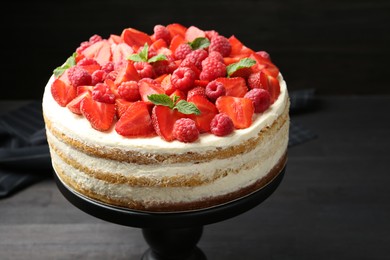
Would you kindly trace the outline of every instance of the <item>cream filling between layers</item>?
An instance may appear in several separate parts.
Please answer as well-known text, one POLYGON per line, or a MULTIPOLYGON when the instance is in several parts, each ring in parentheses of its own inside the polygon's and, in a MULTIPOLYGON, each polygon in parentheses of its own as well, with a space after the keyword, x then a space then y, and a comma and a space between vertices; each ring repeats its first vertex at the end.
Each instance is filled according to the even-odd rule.
POLYGON ((189 152, 204 153, 222 147, 234 146, 256 136, 261 129, 271 125, 283 112, 288 102, 288 96, 286 84, 281 74, 278 77, 281 91, 279 97, 276 101, 268 110, 263 113, 254 115, 254 120, 251 126, 245 129, 235 130, 230 136, 220 137, 210 134, 202 134, 196 142, 190 143, 184 143, 177 141, 167 142, 158 136, 150 138, 128 138, 117 134, 114 128, 106 132, 101 132, 96 130, 91 127, 89 122, 82 116, 71 113, 68 108, 59 106, 53 98, 51 94, 51 85, 54 80, 53 75, 46 85, 43 99, 43 110, 44 114, 56 129, 67 136, 91 147, 102 147, 120 149, 126 151, 134 151, 146 154, 180 154, 189 152))
MULTIPOLYGON (((89 190, 94 193, 110 198, 123 201, 136 201, 141 203, 146 206, 157 205, 160 203, 173 203, 190 202, 200 200, 211 197, 227 194, 248 186, 267 175, 283 156, 286 151, 288 140, 288 124, 286 124, 273 136, 268 146, 273 148, 268 151, 261 146, 250 153, 254 154, 238 155, 230 159, 234 165, 242 165, 239 174, 232 173, 205 184, 193 187, 144 187, 130 186, 126 184, 114 184, 101 180, 92 177, 88 174, 76 169, 64 161, 51 149, 53 164, 59 166, 65 175, 74 181, 84 189, 89 190), (241 161, 248 156, 251 158, 248 163, 253 163, 252 167, 245 167, 241 161), (258 155, 259 151, 264 154, 269 154, 262 159, 252 155, 258 155)), ((147 173, 149 177, 157 177, 163 175, 164 169, 161 171, 155 169, 156 174, 147 173)), ((187 170, 191 169, 194 165, 186 164, 182 168, 187 170)), ((82 161, 85 163, 92 159, 91 164, 96 165, 92 157, 82 161)), ((121 163, 117 163, 119 172, 123 171, 121 163)), ((213 164, 205 163, 202 167, 209 167, 213 164)), ((224 162, 213 161, 213 163, 219 164, 224 162)), ((104 162, 106 160, 98 159, 98 161, 104 162)), ((95 167, 101 167, 106 168, 102 165, 95 167)), ((139 169, 144 169, 144 167, 139 167, 139 169)), ((142 171, 137 174, 143 174, 142 171)), ((131 172, 132 175, 137 173, 131 172)), ((204 175, 207 175, 210 171, 204 175)))

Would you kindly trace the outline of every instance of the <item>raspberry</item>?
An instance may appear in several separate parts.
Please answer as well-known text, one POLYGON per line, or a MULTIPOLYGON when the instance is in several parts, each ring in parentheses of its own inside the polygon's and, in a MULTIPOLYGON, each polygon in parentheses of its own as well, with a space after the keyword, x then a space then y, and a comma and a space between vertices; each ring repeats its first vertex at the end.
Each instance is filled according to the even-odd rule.
POLYGON ((99 83, 93 88, 92 92, 92 96, 93 100, 104 103, 108 103, 111 104, 115 103, 115 94, 113 93, 112 92, 108 85, 107 85, 104 83, 99 83))
POLYGON ((251 73, 248 78, 247 80, 248 86, 252 89, 256 88, 260 88, 262 84, 261 85, 260 76, 260 72, 254 72, 256 73, 251 73))
POLYGON ((108 62, 102 66, 101 69, 105 71, 107 72, 105 73, 109 73, 114 70, 114 63, 112 62, 108 62))
POLYGON ((133 102, 141 99, 141 96, 140 96, 138 83, 135 81, 125 81, 127 82, 122 82, 118 87, 118 94, 125 100, 133 102))
POLYGON ((95 59, 89 58, 84 58, 80 60, 77 64, 79 66, 97 65, 99 65, 99 64, 95 59))
POLYGON ((213 30, 207 30, 209 31, 205 31, 206 36, 208 39, 212 39, 214 37, 219 35, 219 33, 217 31, 213 30))
POLYGON ((189 44, 185 43, 181 44, 176 48, 174 55, 176 59, 178 59, 183 60, 188 54, 192 52, 192 50, 189 44))
POLYGON ((170 34, 168 30, 165 26, 161 25, 158 25, 154 26, 154 34, 155 40, 162 39, 169 45, 171 40, 171 38, 170 34))
POLYGON ((187 96, 187 100, 189 100, 192 96, 199 95, 206 97, 206 93, 205 88, 201 87, 196 87, 188 91, 187 96))
POLYGON ((106 79, 108 79, 114 81, 115 81, 118 75, 118 72, 114 70, 110 72, 109 72, 106 77, 106 79))
POLYGON ((225 77, 226 75, 226 65, 223 63, 215 59, 210 58, 206 58, 202 63, 202 70, 199 76, 200 80, 206 80, 211 81, 219 77, 225 77))
POLYGON ((271 103, 271 98, 269 93, 267 90, 259 88, 254 88, 245 94, 244 98, 247 98, 252 100, 254 106, 255 112, 256 113, 261 113, 268 109, 271 103))
POLYGON ((166 60, 163 60, 155 62, 152 63, 154 74, 156 77, 160 76, 164 74, 171 74, 177 67, 176 63, 174 61, 166 60))
POLYGON ((97 70, 93 72, 91 76, 92 76, 92 80, 91 85, 97 85, 95 84, 100 83, 104 81, 108 73, 106 71, 102 70, 97 70))
POLYGON ((196 141, 199 137, 199 130, 197 129, 195 121, 189 118, 182 118, 177 120, 174 124, 173 129, 173 135, 178 141, 189 143, 187 142, 192 142, 196 141))
POLYGON ((208 58, 216 59, 217 60, 221 62, 224 62, 224 59, 221 53, 217 51, 213 51, 209 52, 208 58))
POLYGON ((234 126, 233 122, 229 116, 223 113, 218 113, 220 114, 215 115, 210 124, 210 132, 217 136, 225 136, 233 132, 234 128, 234 126))
POLYGON ((196 74, 189 68, 187 67, 178 67, 173 73, 171 77, 171 82, 173 86, 177 89, 182 90, 184 91, 189 89, 193 86, 196 74))
POLYGON ((92 77, 91 76, 86 70, 82 68, 77 66, 72 66, 68 71, 68 77, 70 81, 70 82, 73 86, 90 85, 92 81, 92 77))
POLYGON ((201 70, 202 68, 202 61, 207 58, 208 54, 206 50, 202 49, 198 49, 198 50, 193 51, 187 55, 180 65, 182 67, 194 65, 199 69, 201 70))
POLYGON ((223 84, 220 82, 214 80, 207 84, 205 91, 206 96, 210 101, 215 102, 218 97, 223 96, 226 94, 226 90, 223 84))
POLYGON ((209 52, 213 51, 217 51, 221 53, 223 57, 225 57, 229 56, 231 52, 231 48, 232 48, 230 43, 228 40, 228 39, 221 35, 219 35, 212 38, 209 47, 209 52))
POLYGON ((102 40, 102 37, 100 35, 94 34, 96 35, 92 35, 89 39, 89 42, 91 45, 102 40))
POLYGON ((152 78, 153 76, 153 69, 152 65, 151 65, 147 62, 136 62, 135 61, 134 66, 138 73, 141 78, 152 78))

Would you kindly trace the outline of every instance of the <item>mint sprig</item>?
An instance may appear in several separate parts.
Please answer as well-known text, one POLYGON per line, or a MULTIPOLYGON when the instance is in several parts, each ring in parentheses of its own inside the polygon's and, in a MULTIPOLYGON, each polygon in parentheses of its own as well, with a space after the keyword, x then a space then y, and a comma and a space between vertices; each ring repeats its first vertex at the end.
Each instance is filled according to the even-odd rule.
POLYGON ((210 44, 210 42, 207 38, 203 37, 199 37, 193 40, 193 41, 188 43, 190 46, 192 50, 203 49, 207 48, 210 44))
POLYGON ((174 94, 173 101, 168 95, 164 94, 152 94, 148 96, 149 101, 156 105, 160 105, 169 107, 171 109, 176 109, 180 112, 184 114, 191 114, 200 115, 200 111, 194 103, 183 100, 177 101, 180 98, 174 94))
POLYGON ((66 70, 76 65, 76 58, 77 54, 75 51, 66 61, 63 65, 60 66, 53 70, 53 73, 56 78, 60 77, 66 70))
POLYGON ((235 72, 243 68, 249 68, 255 64, 256 64, 256 61, 254 59, 248 58, 244 58, 237 62, 229 65, 226 68, 228 77, 229 77, 235 72))
POLYGON ((139 53, 132 54, 126 58, 129 60, 131 60, 137 62, 145 62, 152 63, 158 61, 165 60, 169 59, 163 54, 159 54, 154 56, 149 59, 148 58, 149 47, 147 43, 146 42, 142 49, 139 53))

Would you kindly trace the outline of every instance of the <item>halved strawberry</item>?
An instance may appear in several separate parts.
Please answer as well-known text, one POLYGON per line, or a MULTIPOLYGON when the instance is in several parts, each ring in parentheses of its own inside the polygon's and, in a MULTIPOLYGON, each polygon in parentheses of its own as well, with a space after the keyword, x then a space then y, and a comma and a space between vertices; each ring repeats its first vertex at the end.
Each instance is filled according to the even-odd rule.
POLYGON ((234 35, 229 38, 228 39, 229 42, 232 48, 229 56, 232 57, 236 57, 240 58, 249 57, 254 51, 242 44, 234 35))
POLYGON ((224 85, 226 92, 226 96, 242 97, 248 92, 248 88, 246 84, 245 79, 241 77, 233 77, 231 78, 217 78, 216 81, 220 82, 224 85))
POLYGON ((78 96, 85 92, 89 92, 91 93, 93 89, 94 86, 84 85, 82 86, 78 86, 77 89, 77 96, 78 96))
POLYGON ((227 114, 232 120, 235 128, 239 129, 243 129, 249 127, 252 123, 252 117, 254 113, 254 108, 253 103, 250 99, 246 98, 233 97, 229 96, 220 96, 216 101, 216 106, 219 112, 227 114))
POLYGON ((137 30, 133 28, 127 28, 122 31, 121 37, 125 43, 126 43, 131 47, 137 52, 139 48, 144 46, 145 42, 146 43, 150 46, 152 44, 152 40, 149 35, 141 31, 137 30))
POLYGON ((180 44, 185 43, 185 39, 184 36, 180 35, 176 35, 172 38, 169 48, 172 52, 172 53, 176 53, 175 52, 177 48, 180 44))
POLYGON ((170 95, 177 89, 172 85, 171 80, 171 74, 166 74, 166 75, 162 81, 161 82, 161 87, 164 89, 165 93, 165 94, 170 95))
POLYGON ((195 80, 194 82, 194 86, 197 86, 204 87, 204 88, 208 85, 209 81, 207 80, 195 80))
POLYGON ((76 97, 77 92, 77 88, 70 84, 65 83, 64 81, 58 78, 56 79, 55 79, 51 86, 51 93, 54 99, 60 106, 64 107, 72 100, 76 97))
POLYGON ((96 60, 100 65, 104 65, 105 64, 111 60, 111 48, 110 44, 107 40, 103 40, 95 43, 90 46, 84 50, 82 52, 82 56, 83 55, 87 58, 91 58, 96 60))
POLYGON ((269 93, 271 98, 271 104, 273 104, 277 99, 280 93, 280 85, 278 79, 268 74, 267 73, 267 72, 263 70, 263 71, 260 72, 260 76, 261 88, 267 89, 269 93))
POLYGON ((251 67, 253 72, 257 72, 262 70, 266 70, 268 74, 269 74, 274 77, 277 78, 279 74, 279 69, 268 59, 267 59, 256 53, 252 53, 249 57, 255 60, 256 60, 256 64, 251 67))
POLYGON ((152 53, 156 53, 162 48, 166 48, 168 47, 166 41, 161 38, 157 40, 152 43, 149 48, 149 52, 152 53))
POLYGON ((117 133, 123 136, 130 137, 147 137, 154 136, 155 132, 153 126, 147 103, 142 101, 138 101, 131 104, 117 122, 115 126, 115 129, 117 133))
POLYGON ((128 101, 122 98, 117 98, 115 101, 116 110, 116 114, 119 119, 133 102, 128 101))
POLYGON ((185 39, 187 42, 191 42, 197 38, 202 38, 206 37, 206 35, 204 31, 194 26, 191 26, 186 30, 185 35, 185 39))
POLYGON ((100 131, 105 131, 111 128, 114 120, 115 114, 115 104, 111 104, 107 103, 99 102, 92 99, 92 95, 86 95, 82 100, 80 106, 81 113, 83 114, 90 123, 93 128, 100 131))
POLYGON ((176 102, 180 101, 181 100, 186 100, 187 98, 186 93, 182 91, 177 89, 172 93, 170 94, 170 98, 173 100, 174 95, 175 96, 179 97, 176 102))
POLYGON ((210 125, 211 121, 218 112, 216 106, 205 97, 200 95, 194 95, 190 97, 189 97, 187 101, 190 102, 194 103, 200 111, 200 115, 193 115, 195 114, 188 115, 188 117, 194 120, 196 124, 198 129, 201 133, 210 131, 210 125))
POLYGON ((141 80, 138 82, 139 86, 139 90, 141 97, 142 100, 150 103, 148 96, 152 94, 161 94, 165 93, 164 89, 161 86, 161 85, 156 82, 154 82, 151 80, 141 80))
POLYGON ((176 109, 172 109, 166 106, 157 105, 153 107, 152 114, 152 120, 154 129, 158 135, 162 137, 164 140, 168 141, 172 141, 175 139, 172 132, 173 132, 173 126, 176 121, 177 120, 184 117, 184 115, 177 110, 176 109))
POLYGON ((112 61, 116 63, 120 62, 126 59, 130 54, 134 53, 134 51, 130 46, 125 43, 120 43, 118 44, 114 44, 111 46, 112 56, 112 61))
POLYGON ((110 34, 109 38, 108 39, 109 43, 112 44, 118 44, 123 42, 123 38, 122 40, 121 36, 114 34, 110 34))
POLYGON ((140 80, 139 74, 138 73, 134 66, 134 65, 133 61, 126 60, 123 64, 123 65, 119 67, 117 71, 118 71, 115 81, 115 85, 119 86, 122 82, 133 80, 136 81, 140 80))
POLYGON ((79 115, 82 115, 82 113, 80 109, 81 103, 84 98, 89 95, 91 95, 89 91, 84 91, 86 92, 83 92, 67 104, 66 107, 72 112, 79 115))
POLYGON ((173 24, 168 24, 166 27, 167 29, 170 33, 172 39, 177 35, 179 35, 183 37, 184 38, 187 28, 184 26, 180 24, 176 23, 171 23, 173 24))

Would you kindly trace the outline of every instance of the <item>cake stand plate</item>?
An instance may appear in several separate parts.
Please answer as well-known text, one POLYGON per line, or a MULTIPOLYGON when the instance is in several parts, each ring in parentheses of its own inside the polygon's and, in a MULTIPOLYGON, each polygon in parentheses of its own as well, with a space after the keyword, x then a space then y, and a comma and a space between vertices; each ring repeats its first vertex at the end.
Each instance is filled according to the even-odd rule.
POLYGON ((202 236, 203 226, 225 220, 234 217, 247 211, 260 204, 274 192, 283 178, 285 171, 285 166, 278 175, 264 187, 246 196, 228 203, 200 210, 187 211, 183 212, 161 213, 138 211, 110 205, 91 199, 77 192, 61 181, 57 174, 54 174, 55 181, 60 191, 68 201, 81 210, 93 216, 106 221, 126 226, 142 228, 143 235, 150 248, 142 255, 142 260, 205 260, 206 256, 196 245, 202 236))

